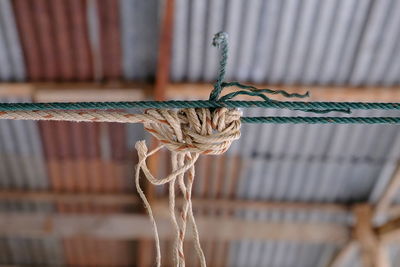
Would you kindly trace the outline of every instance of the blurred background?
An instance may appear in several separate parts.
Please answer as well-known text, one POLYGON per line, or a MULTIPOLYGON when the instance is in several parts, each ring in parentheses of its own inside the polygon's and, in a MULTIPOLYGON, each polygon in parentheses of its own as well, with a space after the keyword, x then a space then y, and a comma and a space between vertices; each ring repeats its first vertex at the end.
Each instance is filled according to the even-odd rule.
MULTIPOLYGON (((229 33, 229 53, 227 81, 237 80, 262 87, 303 93, 309 89, 313 101, 351 101, 400 102, 400 0, 390 0, 79 0, 0 0, 0 102, 123 101, 181 99, 207 99, 217 72, 218 52, 211 44, 213 34, 222 30, 229 33)), ((202 156, 198 162, 193 195, 194 210, 199 226, 201 240, 209 266, 301 267, 326 266, 400 266, 400 172, 399 168, 400 148, 399 125, 269 125, 243 125, 241 138, 223 156, 202 156)), ((153 142, 140 125, 109 123, 92 123, 0 121, 0 266, 154 266, 155 259, 153 237, 148 218, 134 189, 133 172, 137 159, 134 143, 142 139, 153 142)), ((143 183, 160 222, 164 266, 172 266, 171 249, 173 238, 165 212, 167 208, 167 188, 155 187, 143 183)), ((296 111, 264 109, 244 110, 245 116, 317 116, 296 111)), ((150 161, 151 169, 161 177, 170 171, 168 151, 163 151, 150 161)), ((357 111, 351 116, 399 116, 398 112, 380 111, 357 111)), ((189 239, 185 248, 187 266, 199 266, 189 239)), ((345 116, 335 112, 329 116, 345 116)))

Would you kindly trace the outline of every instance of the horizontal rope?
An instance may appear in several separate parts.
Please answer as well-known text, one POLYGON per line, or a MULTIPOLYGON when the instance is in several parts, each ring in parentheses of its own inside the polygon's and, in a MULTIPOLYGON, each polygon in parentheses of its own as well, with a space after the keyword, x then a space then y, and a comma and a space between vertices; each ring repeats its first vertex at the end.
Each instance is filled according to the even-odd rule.
POLYGON ((400 124, 400 117, 242 117, 241 120, 242 123, 260 123, 265 124, 269 123, 274 124, 400 124))
MULTIPOLYGON (((115 111, 82 111, 60 110, 52 110, 30 111, 21 110, 19 111, 4 111, 0 112, 0 119, 25 120, 38 120, 61 121, 90 122, 107 122, 130 123, 159 122, 154 120, 154 118, 145 114, 133 114, 125 112, 115 111)), ((269 117, 241 117, 241 123, 250 123, 289 124, 297 124, 301 123, 306 124, 388 124, 396 124, 400 123, 400 118, 396 117, 276 117, 273 116, 269 117)))
POLYGON ((0 119, 25 120, 36 120, 59 121, 89 122, 109 122, 130 123, 159 122, 154 120, 154 118, 145 114, 131 114, 126 112, 110 111, 79 111, 57 110, 42 111, 6 111, 0 112, 0 119))
POLYGON ((313 102, 291 101, 212 101, 206 100, 184 101, 170 100, 172 101, 146 101, 124 102, 81 102, 65 103, 61 102, 57 103, 0 103, 0 111, 41 110, 77 110, 86 109, 99 110, 110 109, 147 108, 217 108, 221 107, 234 108, 252 108, 256 107, 281 109, 306 110, 312 109, 319 110, 333 109, 368 110, 372 109, 381 110, 400 110, 400 103, 381 103, 359 102, 313 102))

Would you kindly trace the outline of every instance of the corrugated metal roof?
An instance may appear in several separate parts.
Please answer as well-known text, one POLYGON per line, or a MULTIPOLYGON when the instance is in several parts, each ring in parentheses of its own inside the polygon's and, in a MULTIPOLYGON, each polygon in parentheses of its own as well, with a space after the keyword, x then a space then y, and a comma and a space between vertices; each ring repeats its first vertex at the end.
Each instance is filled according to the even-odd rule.
MULTIPOLYGON (((175 19, 173 37, 171 76, 172 81, 212 81, 216 75, 218 56, 216 49, 211 46, 210 41, 214 33, 223 30, 230 34, 230 46, 227 79, 274 84, 317 84, 388 85, 399 84, 400 62, 399 43, 400 29, 397 1, 345 0, 320 1, 312 0, 284 0, 255 0, 246 2, 242 0, 223 1, 199 0, 187 1, 177 0, 175 6, 175 19)), ((158 30, 160 26, 159 16, 162 12, 160 1, 76 0, 65 3, 40 1, 33 3, 18 0, 13 2, 6 0, 0 6, 0 33, 2 37, 0 43, 0 79, 4 81, 13 80, 92 80, 113 79, 142 80, 154 77, 157 53, 158 30), (42 16, 36 16, 34 12, 41 12, 42 16), (68 9, 74 12, 64 12, 68 9)))
POLYGON ((123 59, 123 70, 124 78, 128 80, 145 80, 154 77, 156 66, 156 62, 158 43, 158 21, 159 13, 157 0, 139 1, 141 0, 122 0, 120 4, 120 14, 122 39, 123 59))
MULTIPOLYGON (((12 189, 25 189, 36 190, 48 188, 48 181, 45 162, 43 157, 42 144, 37 123, 30 121, 0 121, 0 154, 2 158, 0 171, 1 169, 0 182, 3 188, 12 189)), ((10 99, 2 99, 2 102, 26 102, 30 99, 18 98, 10 99)))
MULTIPOLYGON (((35 239, 33 238, 11 237, 4 237, 0 239, 1 254, 0 252, 0 264, 9 264, 11 263, 21 265, 31 264, 33 263, 42 265, 52 265, 52 266, 64 264, 62 248, 62 245, 57 238, 39 238, 35 239)), ((50 213, 54 211, 53 206, 46 203, 22 203, 9 201, 7 202, 0 202, 0 212, 31 212, 50 213)))
POLYGON ((18 33, 15 21, 13 10, 11 4, 10 0, 6 0, 0 2, 0 79, 4 81, 22 81, 25 77, 25 69, 23 56, 18 33))
POLYGON ((229 254, 229 266, 235 267, 244 266, 254 267, 261 266, 282 267, 297 266, 301 267, 318 266, 326 266, 336 249, 336 247, 328 244, 308 244, 292 242, 272 241, 267 242, 251 241, 242 241, 234 243, 229 254))
POLYGON ((173 55, 171 78, 175 81, 209 81, 214 79, 216 75, 217 55, 210 43, 213 33, 222 30, 229 33, 230 47, 227 76, 228 80, 244 80, 258 83, 281 84, 343 84, 350 83, 356 85, 365 84, 369 85, 378 84, 390 85, 399 83, 399 68, 397 63, 400 56, 397 49, 399 30, 397 1, 370 1, 356 0, 324 1, 306 0, 300 1, 292 0, 278 1, 274 0, 234 1, 176 1, 173 55))
MULTIPOLYGON (((396 162, 399 158, 398 147, 392 145, 399 143, 399 126, 353 125, 243 125, 242 133, 245 137, 234 144, 230 150, 230 154, 238 153, 245 162, 239 178, 238 197, 244 198, 286 201, 352 202, 368 200, 374 185, 378 183, 377 178, 388 161, 396 162)), ((245 112, 245 116, 269 116, 277 114, 271 111, 255 110, 245 112)), ((388 113, 366 112, 355 112, 354 116, 380 116, 388 113)), ((289 111, 281 111, 281 115, 293 116, 300 115, 301 112, 289 111)))
MULTIPOLYGON (((176 0, 171 71, 171 80, 193 82, 212 81, 217 73, 218 51, 209 44, 214 33, 223 30, 230 34, 230 49, 227 78, 259 83, 310 84, 392 85, 400 83, 399 2, 394 0, 373 1, 369 0, 283 0, 226 0, 176 0)), ((400 158, 400 144, 399 125, 243 125, 241 139, 233 144, 225 155, 203 157, 199 160, 193 195, 198 198, 263 200, 297 202, 376 202, 387 184, 400 158)), ((71 81, 115 79, 144 80, 155 76, 159 21, 162 5, 160 1, 112 0, 34 1, 0 1, 0 81, 71 81)), ((149 137, 140 125, 45 123, 0 120, 0 186, 4 189, 54 190, 60 192, 120 192, 134 190, 131 175, 135 157, 134 142, 149 137)), ((72 238, 64 240, 54 239, 1 238, 0 243, 0 263, 52 265, 128 265, 134 262, 133 243, 72 238), (114 251, 97 260, 92 254, 99 250, 114 251), (83 250, 88 255, 85 259, 80 254, 83 250)), ((331 244, 313 244, 271 240, 261 241, 243 240, 231 243, 208 241, 205 245, 207 260, 212 264, 234 266, 325 266, 339 248, 331 244)), ((280 222, 333 222, 347 225, 355 219, 350 214, 309 211, 291 212, 278 209, 271 211, 239 211, 234 214, 236 218, 280 222)), ((123 212, 122 208, 112 210, 102 206, 62 205, 40 205, 0 202, 0 210, 9 212, 76 213, 102 213, 123 212)), ((245 111, 245 116, 297 116, 305 113, 287 110, 251 109, 245 111)), ((394 112, 358 111, 352 116, 392 116, 394 112)), ((160 163, 161 174, 169 172, 168 154, 162 151, 160 163)), ((345 262, 350 266, 358 266, 358 252, 356 248, 345 262)), ((393 247, 391 253, 394 264, 398 262, 396 255, 398 248, 393 247)), ((159 187, 157 196, 166 196, 167 189, 159 187)), ((19 98, 0 101, 31 101, 19 98)), ((218 211, 197 212, 217 215, 218 211)))
MULTIPOLYGON (((129 170, 133 169, 134 162, 130 159, 135 150, 134 145, 136 141, 149 138, 141 125, 103 124, 52 122, 14 121, 1 120, 0 125, 0 184, 2 189, 17 189, 34 190, 53 189, 59 191, 81 192, 85 191, 120 192, 133 189, 133 183, 131 179, 129 170)), ((26 102, 31 100, 25 98, 1 98, 0 102, 26 102)))
POLYGON ((392 266, 398 266, 400 263, 400 248, 399 244, 389 244, 389 245, 385 247, 388 249, 388 253, 390 258, 390 264, 392 264, 392 266))

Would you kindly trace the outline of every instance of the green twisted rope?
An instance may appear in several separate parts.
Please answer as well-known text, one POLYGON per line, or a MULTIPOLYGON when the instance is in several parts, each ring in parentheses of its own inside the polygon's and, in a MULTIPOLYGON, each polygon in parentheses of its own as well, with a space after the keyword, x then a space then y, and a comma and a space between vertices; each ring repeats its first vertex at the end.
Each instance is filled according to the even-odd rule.
POLYGON ((314 109, 317 110, 343 110, 347 109, 354 110, 400 110, 400 103, 380 103, 358 102, 312 102, 290 101, 231 101, 214 101, 206 100, 184 101, 170 100, 172 101, 144 101, 122 102, 66 102, 44 103, 0 103, 0 111, 37 110, 80 110, 84 109, 97 110, 113 109, 146 108, 218 108, 222 107, 233 108, 253 108, 257 107, 266 108, 281 109, 300 110, 305 111, 314 109))
MULTIPOLYGON (((226 83, 228 82, 224 82, 220 85, 223 87, 237 87, 243 89, 251 91, 249 92, 261 93, 265 93, 274 94, 272 95, 280 94, 288 98, 293 98, 295 97, 300 98, 304 98, 309 97, 309 93, 308 90, 305 94, 291 93, 287 93, 286 91, 282 90, 262 89, 257 88, 253 86, 245 85, 242 84, 238 82, 232 82, 226 83)), ((238 91, 226 95, 220 98, 221 102, 223 99, 227 100, 231 99, 237 95, 242 92, 247 92, 245 91, 238 91)))
MULTIPOLYGON (((124 102, 88 102, 62 103, 0 103, 0 112, 10 111, 61 110, 85 110, 144 108, 219 108, 223 107, 232 108, 250 108, 259 107, 263 108, 286 109, 317 113, 326 113, 334 111, 338 112, 349 113, 353 110, 400 110, 400 103, 377 103, 355 102, 314 102, 292 101, 278 101, 272 100, 265 94, 270 94, 274 95, 279 94, 289 98, 304 98, 309 96, 308 91, 304 94, 290 93, 283 90, 259 89, 253 86, 245 85, 238 82, 224 82, 228 53, 228 42, 226 33, 221 32, 216 34, 213 40, 213 45, 221 49, 221 56, 219 73, 213 89, 208 100, 182 101, 146 101, 124 102), (239 95, 248 95, 261 98, 264 101, 236 101, 231 99, 239 95), (233 86, 242 89, 235 92, 229 93, 221 97, 220 95, 225 87, 231 87, 233 86)), ((241 117, 243 123, 301 123, 314 124, 319 123, 340 124, 344 123, 348 124, 352 123, 371 124, 400 124, 400 117, 241 117)))
POLYGON ((223 88, 222 84, 225 76, 228 56, 228 37, 227 33, 223 32, 216 33, 213 39, 212 45, 218 48, 221 48, 221 56, 219 72, 217 79, 214 85, 214 89, 210 94, 209 100, 212 101, 216 101, 221 93, 223 88))
POLYGON ((266 124, 264 123, 283 124, 400 124, 400 117, 242 117, 241 120, 244 123, 259 123, 266 124))

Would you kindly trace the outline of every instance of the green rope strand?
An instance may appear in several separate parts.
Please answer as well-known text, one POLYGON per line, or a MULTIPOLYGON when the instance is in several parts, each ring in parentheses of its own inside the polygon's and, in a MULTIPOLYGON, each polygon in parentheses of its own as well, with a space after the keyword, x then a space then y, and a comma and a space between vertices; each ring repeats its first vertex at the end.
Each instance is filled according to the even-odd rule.
MULTIPOLYGON (((258 90, 253 90, 247 91, 243 90, 230 93, 227 94, 223 96, 219 99, 219 101, 223 102, 231 99, 237 96, 241 95, 256 96, 261 98, 266 101, 271 101, 271 99, 263 93, 269 93, 270 89, 256 89, 258 90)), ((302 95, 298 96, 298 94, 288 94, 288 93, 283 91, 284 93, 290 95, 288 96, 289 98, 296 97, 303 97, 302 95)), ((276 90, 275 94, 279 93, 276 90)))
POLYGON ((258 123, 267 124, 269 123, 274 124, 400 124, 400 117, 242 117, 241 120, 244 123, 253 123, 260 124, 258 123))
POLYGON ((217 79, 214 85, 214 90, 211 91, 209 99, 211 101, 216 101, 218 98, 223 88, 222 85, 225 75, 228 56, 228 34, 224 32, 220 32, 216 34, 215 33, 213 40, 212 45, 218 48, 221 48, 221 55, 219 73, 217 77, 217 79))
MULTIPOLYGON (((238 82, 224 82, 220 85, 223 87, 236 87, 254 92, 259 92, 271 94, 273 95, 280 94, 288 98, 295 98, 293 97, 300 98, 304 98, 309 97, 309 93, 308 90, 305 94, 291 93, 287 93, 286 91, 282 90, 275 90, 264 88, 266 89, 260 89, 253 86, 245 85, 238 82)), ((221 98, 219 99, 221 100, 223 99, 228 100, 234 97, 236 95, 232 95, 232 97, 227 97, 233 93, 230 94, 228 94, 221 98)))
MULTIPOLYGON (((310 96, 308 91, 304 94, 293 93, 289 93, 283 90, 261 89, 254 87, 255 86, 244 85, 238 82, 231 82, 229 83, 222 83, 222 87, 226 87, 235 86, 242 89, 250 91, 244 91, 242 90, 226 94, 218 100, 221 101, 226 101, 235 97, 239 95, 243 95, 254 96, 259 97, 266 101, 273 101, 269 97, 264 94, 266 93, 275 95, 280 94, 287 98, 305 98, 310 96)), ((293 109, 298 110, 306 112, 319 113, 319 114, 333 112, 340 112, 350 114, 352 110, 348 109, 320 109, 322 110, 316 109, 293 109)))
MULTIPOLYGON (((213 45, 221 49, 221 58, 220 63, 219 74, 216 81, 214 85, 214 89, 210 95, 210 100, 218 100, 222 102, 229 100, 237 96, 242 95, 254 96, 259 97, 266 101, 272 101, 266 94, 271 94, 273 95, 280 94, 287 98, 305 98, 310 96, 308 91, 304 94, 293 93, 289 93, 283 90, 261 89, 249 85, 245 85, 238 82, 223 82, 226 70, 228 49, 228 35, 223 32, 218 32, 214 37, 213 41, 213 45), (235 92, 229 93, 218 99, 224 87, 234 87, 232 86, 243 89, 235 92)), ((351 113, 351 109, 293 109, 295 110, 299 110, 307 112, 318 113, 328 113, 333 111, 347 113, 351 113)))
POLYGON ((313 109, 320 110, 333 109, 342 110, 346 109, 355 110, 400 110, 400 103, 382 103, 360 102, 313 102, 291 101, 222 101, 197 100, 193 101, 182 101, 172 100, 170 101, 145 101, 123 102, 66 102, 44 103, 0 103, 0 111, 37 110, 76 110, 87 109, 94 110, 117 109, 121 109, 138 108, 142 109, 149 108, 216 108, 224 107, 231 108, 253 108, 257 107, 278 109, 305 110, 313 109))

